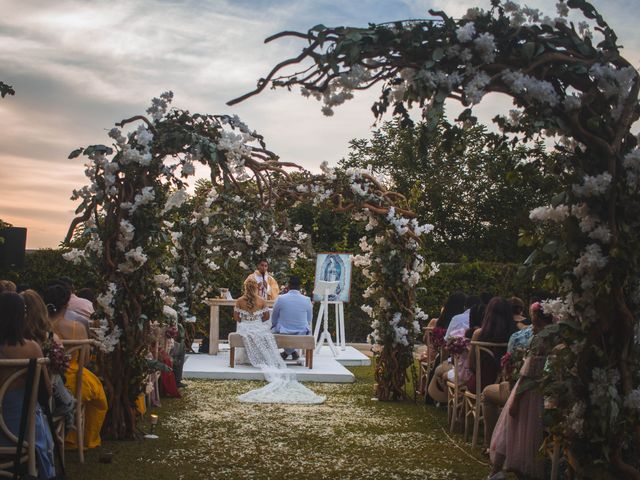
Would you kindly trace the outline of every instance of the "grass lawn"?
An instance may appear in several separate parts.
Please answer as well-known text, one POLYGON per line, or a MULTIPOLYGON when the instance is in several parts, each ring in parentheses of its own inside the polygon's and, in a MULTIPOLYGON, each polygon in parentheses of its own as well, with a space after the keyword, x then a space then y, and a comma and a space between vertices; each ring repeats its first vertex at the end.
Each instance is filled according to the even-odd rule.
POLYGON ((105 442, 102 448, 88 451, 85 465, 80 465, 74 452, 68 452, 67 465, 70 479, 158 479, 208 479, 217 478, 240 479, 258 478, 291 479, 309 478, 358 479, 364 478, 431 479, 484 479, 489 471, 487 460, 476 452, 457 435, 446 436, 446 410, 413 403, 383 403, 372 400, 372 367, 355 367, 356 383, 348 385, 326 384, 307 384, 317 393, 328 396, 326 403, 319 406, 261 405, 243 404, 236 401, 236 396, 258 386, 259 382, 191 380, 182 399, 164 399, 162 408, 157 409, 160 419, 157 431, 161 439, 123 442, 105 442), (106 451, 113 454, 112 464, 101 464, 98 460, 106 451))

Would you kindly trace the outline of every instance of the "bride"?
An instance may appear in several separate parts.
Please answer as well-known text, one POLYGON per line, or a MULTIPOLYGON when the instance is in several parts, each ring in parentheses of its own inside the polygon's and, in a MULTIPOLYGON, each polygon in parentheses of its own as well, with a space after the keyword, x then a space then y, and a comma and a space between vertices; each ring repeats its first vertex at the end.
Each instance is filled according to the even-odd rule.
MULTIPOLYGON (((287 369, 287 365, 280 355, 274 336, 270 331, 269 312, 265 301, 258 295, 259 289, 258 283, 251 277, 245 284, 245 294, 237 300, 234 310, 234 319, 237 323, 237 332, 243 337, 244 351, 248 360, 253 366, 261 369, 268 383, 266 386, 246 393, 238 397, 241 402, 254 403, 318 404, 323 403, 327 397, 317 395, 297 381, 295 373, 287 369)), ((239 356, 245 356, 239 351, 239 356)))

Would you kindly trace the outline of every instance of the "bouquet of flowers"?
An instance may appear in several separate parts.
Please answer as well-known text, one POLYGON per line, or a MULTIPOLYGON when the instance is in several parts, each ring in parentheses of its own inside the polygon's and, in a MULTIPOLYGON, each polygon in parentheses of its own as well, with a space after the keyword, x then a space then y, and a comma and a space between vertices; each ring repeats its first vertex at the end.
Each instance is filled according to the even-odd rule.
POLYGON ((56 342, 52 339, 49 339, 43 343, 43 352, 45 357, 49 359, 50 362, 48 368, 51 373, 54 374, 64 375, 69 367, 70 357, 65 351, 62 345, 56 342))
POLYGON ((445 349, 448 351, 450 355, 459 355, 466 351, 467 351, 470 340, 465 337, 451 337, 446 341, 445 349))
POLYGON ((438 350, 442 348, 446 345, 445 337, 446 329, 441 327, 435 327, 431 333, 431 343, 434 349, 438 350))
POLYGON ((508 352, 501 358, 501 366, 504 379, 513 385, 517 382, 527 351, 525 348, 516 348, 512 353, 508 352))
POLYGON ((165 337, 168 339, 177 339, 179 335, 179 333, 178 329, 176 325, 172 325, 172 326, 166 328, 165 333, 165 337))

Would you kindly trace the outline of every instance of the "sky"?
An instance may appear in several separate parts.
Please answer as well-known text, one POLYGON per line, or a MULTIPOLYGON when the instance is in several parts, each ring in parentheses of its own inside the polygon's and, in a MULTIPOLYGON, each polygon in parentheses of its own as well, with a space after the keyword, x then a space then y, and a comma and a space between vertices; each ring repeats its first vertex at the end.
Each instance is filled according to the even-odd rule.
MULTIPOLYGON (((430 7, 459 17, 471 6, 489 7, 489 0, 208 0, 120 0, 100 1, 0 0, 0 80, 14 87, 17 95, 0 100, 0 219, 28 229, 27 248, 56 247, 64 237, 76 205, 69 198, 73 189, 85 185, 83 159, 67 160, 69 152, 81 146, 108 142, 107 131, 119 120, 144 112, 152 98, 169 89, 174 92, 174 106, 196 112, 215 114, 238 114, 249 126, 264 135, 268 147, 283 159, 316 171, 323 160, 333 165, 347 154, 349 139, 369 137, 374 120, 369 107, 378 94, 377 88, 356 94, 356 98, 337 108, 333 117, 322 116, 319 102, 285 90, 268 91, 230 108, 224 103, 250 90, 275 64, 301 51, 303 41, 284 39, 265 45, 263 39, 284 29, 305 31, 316 24, 364 26, 368 23, 425 17, 430 7)), ((640 0, 590 0, 617 31, 628 59, 636 66, 640 65, 640 37, 637 33, 640 0)), ((479 107, 480 119, 488 119, 510 104, 503 99, 489 96, 479 107)), ((527 4, 555 17, 555 0, 530 0, 527 4)))

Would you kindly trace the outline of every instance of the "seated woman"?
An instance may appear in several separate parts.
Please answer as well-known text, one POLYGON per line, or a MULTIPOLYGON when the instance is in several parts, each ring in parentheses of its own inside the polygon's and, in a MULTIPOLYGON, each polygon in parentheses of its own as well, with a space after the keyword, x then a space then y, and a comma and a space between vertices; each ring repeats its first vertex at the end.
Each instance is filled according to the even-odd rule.
MULTIPOLYGON (((25 327, 24 337, 28 339, 36 341, 42 349, 46 342, 55 342, 61 346, 59 337, 53 333, 52 327, 50 322, 46 305, 38 293, 33 290, 29 289, 19 294, 24 300, 26 306, 25 327)), ((63 375, 67 372, 56 373, 54 369, 54 365, 50 364, 50 373, 53 390, 54 407, 53 412, 54 416, 63 416, 65 420, 65 428, 69 431, 75 429, 75 399, 65 386, 63 375)))
MULTIPOLYGON (((0 359, 19 359, 42 358, 43 352, 37 343, 24 337, 24 326, 25 304, 21 296, 13 292, 0 293, 0 359)), ((35 417, 36 421, 35 436, 36 458, 39 479, 48 479, 55 477, 55 466, 53 454, 53 438, 40 407, 36 406, 35 417)), ((5 424, 12 433, 18 436, 25 391, 24 380, 19 380, 14 382, 4 396, 2 404, 2 414, 5 424)), ((0 372, 0 386, 17 370, 12 368, 2 368, 0 372)), ((51 386, 46 367, 41 371, 49 394, 51 394, 51 386)), ((0 445, 10 446, 15 445, 0 430, 0 445)))
MULTIPOLYGON (((537 454, 543 440, 543 424, 542 417, 544 400, 541 391, 533 385, 526 388, 521 388, 521 383, 527 379, 539 379, 542 374, 546 357, 538 352, 531 352, 526 358, 523 366, 520 371, 520 377, 512 390, 499 418, 491 438, 490 455, 493 466, 490 479, 502 479, 506 478, 502 470, 512 471, 519 475, 539 479, 544 478, 544 459, 537 454)), ((531 308, 533 325, 537 333, 552 323, 553 319, 552 315, 544 314, 539 303, 534 303, 531 308)))
POLYGON ((525 306, 523 300, 517 297, 513 297, 509 300, 512 306, 513 315, 513 319, 519 331, 520 330, 525 329, 531 325, 531 321, 523 315, 525 306))
MULTIPOLYGON (((442 364, 437 368, 429 385, 428 392, 432 399, 440 403, 446 403, 448 398, 448 393, 446 385, 447 380, 454 382, 455 374, 452 363, 449 361, 442 364)), ((470 339, 475 331, 481 326, 485 310, 484 304, 477 304, 470 308, 469 317, 469 327, 465 332, 465 337, 470 339)), ((464 352, 460 357, 458 365, 458 381, 464 385, 472 374, 469 368, 469 361, 468 352, 464 352)))
MULTIPOLYGON (((271 332, 268 320, 269 314, 263 299, 259 297, 257 282, 251 277, 244 283, 245 293, 237 302, 234 311, 234 318, 238 323, 237 332, 242 336, 246 354, 252 366, 260 368, 268 382, 266 386, 243 394, 238 397, 240 402, 255 403, 315 404, 323 403, 326 397, 317 395, 309 389, 298 382, 295 372, 288 369, 286 364, 278 349, 275 337, 271 332)), ((294 285, 293 277, 289 283, 290 291, 294 285)))
MULTIPOLYGON (((79 368, 83 368, 82 379, 82 401, 85 406, 85 418, 84 439, 86 448, 94 448, 101 445, 100 433, 108 408, 107 401, 103 386, 95 374, 78 363, 78 356, 74 355, 71 359, 66 375, 65 385, 71 392, 75 392, 77 375, 79 368)), ((65 318, 65 313, 71 293, 67 287, 60 285, 53 285, 45 291, 44 299, 49 313, 53 331, 63 340, 87 340, 87 331, 84 325, 76 321, 65 318)), ((70 448, 77 448, 76 431, 71 431, 67 436, 65 444, 70 448)))
MULTIPOLYGON (((501 297, 494 297, 487 305, 481 328, 476 330, 472 336, 472 341, 495 343, 507 343, 511 335, 516 329, 513 319, 511 302, 501 297)), ((472 343, 469 353, 469 368, 472 373, 467 382, 467 388, 471 393, 478 394, 487 386, 496 382, 500 371, 500 360, 506 352, 506 347, 491 347, 493 357, 481 350, 480 365, 476 365, 475 347, 472 343), (480 391, 476 391, 476 375, 479 370, 481 374, 481 380, 480 391)))

